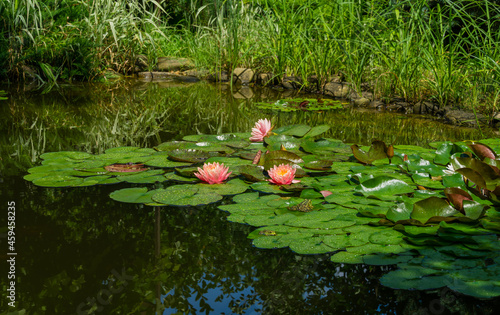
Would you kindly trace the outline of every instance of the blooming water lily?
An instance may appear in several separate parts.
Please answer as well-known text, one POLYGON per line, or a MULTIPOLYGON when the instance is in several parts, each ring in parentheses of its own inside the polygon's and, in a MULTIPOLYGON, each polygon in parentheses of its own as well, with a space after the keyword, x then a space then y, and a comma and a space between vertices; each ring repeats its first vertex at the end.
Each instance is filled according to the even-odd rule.
POLYGON ((292 165, 286 164, 282 164, 278 166, 275 166, 272 168, 268 170, 268 173, 271 178, 269 181, 277 185, 287 185, 300 182, 299 180, 294 180, 296 169, 291 166, 292 165))
POLYGON ((198 172, 195 172, 194 175, 201 180, 209 184, 220 184, 224 182, 229 176, 233 172, 228 172, 229 168, 225 167, 223 163, 219 164, 218 162, 213 162, 215 163, 210 163, 204 164, 202 169, 198 167, 198 172))
POLYGON ((250 141, 255 142, 263 141, 264 138, 270 135, 272 129, 271 122, 270 120, 266 119, 260 119, 255 125, 252 129, 250 140, 250 141))

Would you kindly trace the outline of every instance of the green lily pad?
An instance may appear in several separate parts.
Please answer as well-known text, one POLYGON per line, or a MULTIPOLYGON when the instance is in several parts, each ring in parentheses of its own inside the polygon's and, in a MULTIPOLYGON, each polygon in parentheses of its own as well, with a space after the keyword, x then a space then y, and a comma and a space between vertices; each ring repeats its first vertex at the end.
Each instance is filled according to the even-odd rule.
POLYGON ((127 175, 117 176, 117 180, 126 182, 131 183, 150 183, 161 182, 166 181, 166 178, 163 176, 164 170, 148 170, 150 171, 139 172, 141 173, 127 175))
POLYGON ((179 183, 198 183, 201 181, 200 180, 194 177, 187 177, 177 174, 174 172, 169 172, 164 175, 164 177, 168 180, 179 183))
POLYGON ((140 148, 138 147, 127 146, 123 147, 119 147, 109 148, 105 150, 105 153, 116 153, 131 152, 136 151, 140 148))
POLYGON ((373 141, 368 152, 366 152, 357 145, 352 145, 351 147, 353 154, 356 159, 362 163, 367 164, 371 164, 373 161, 387 158, 387 151, 388 149, 385 143, 381 141, 373 141))
POLYGON ((464 147, 458 145, 450 142, 446 142, 439 145, 436 151, 436 154, 434 159, 434 163, 438 164, 445 165, 449 163, 452 155, 456 153, 460 153, 465 151, 464 147))
POLYGON ((491 234, 491 231, 484 229, 480 228, 477 224, 475 224, 453 223, 453 224, 445 222, 441 222, 439 223, 440 229, 440 231, 444 231, 453 233, 471 235, 484 235, 491 234))
POLYGON ((382 199, 393 196, 399 194, 404 194, 409 193, 414 191, 414 188, 409 185, 401 180, 388 176, 379 176, 372 179, 365 181, 359 185, 355 187, 354 191, 360 193, 364 194, 366 196, 374 196, 382 199))
POLYGON ((425 223, 432 217, 448 217, 453 216, 460 213, 447 203, 445 199, 435 197, 431 197, 417 202, 413 205, 413 209, 411 214, 411 218, 420 221, 421 223, 425 223))
POLYGON ((173 161, 168 159, 168 156, 164 155, 152 155, 151 158, 145 161, 144 164, 148 166, 166 168, 174 168, 179 167, 188 166, 193 164, 193 162, 185 162, 173 161))
POLYGON ((255 247, 265 249, 271 249, 287 247, 288 245, 285 243, 280 242, 281 236, 277 236, 273 237, 262 237, 254 239, 252 243, 255 247))
POLYGON ((331 235, 327 235, 323 237, 323 242, 327 245, 338 250, 343 250, 348 247, 358 246, 363 245, 369 243, 368 238, 363 238, 353 234, 347 236, 344 231, 344 234, 331 235))
POLYGON ((271 183, 267 181, 263 181, 261 182, 257 182, 250 185, 250 188, 256 191, 259 191, 264 193, 279 194, 290 194, 294 193, 280 189, 280 186, 271 183))
POLYGON ((464 182, 462 174, 456 173, 455 174, 447 176, 443 176, 442 178, 443 180, 442 182, 444 187, 459 187, 464 185, 464 182))
POLYGON ((395 245, 403 243, 403 234, 395 230, 389 229, 386 230, 374 233, 370 235, 369 240, 372 244, 391 245, 395 245))
POLYGON ((68 175, 52 175, 52 173, 50 177, 43 177, 33 180, 33 184, 43 187, 65 187, 78 186, 83 183, 83 179, 81 178, 68 175))
POLYGON ((234 134, 223 134, 219 135, 192 135, 184 136, 182 140, 200 143, 210 142, 220 144, 234 148, 244 148, 249 146, 251 142, 247 138, 243 138, 234 134))
POLYGON ((111 193, 110 196, 113 200, 129 203, 142 203, 144 204, 152 202, 151 196, 157 192, 153 190, 151 191, 144 187, 139 188, 127 188, 118 190, 111 193))
POLYGON ((250 215, 245 218, 245 222, 250 225, 259 227, 262 226, 280 225, 285 223, 290 220, 295 218, 295 214, 285 213, 287 214, 279 215, 250 215))
POLYGON ((290 243, 289 246, 291 250, 298 254, 308 255, 311 254, 322 254, 335 251, 330 247, 321 242, 322 238, 318 237, 308 237, 306 238, 302 238, 290 243))
POLYGON ((478 298, 490 298, 500 296, 500 281, 482 281, 478 280, 472 281, 463 281, 454 279, 454 281, 448 285, 449 288, 455 291, 478 298))
POLYGON ((240 194, 246 191, 249 187, 249 185, 239 179, 233 179, 221 184, 211 184, 213 185, 201 183, 196 186, 199 189, 198 193, 203 194, 208 194, 231 195, 235 195, 240 194))
POLYGON ((315 160, 317 161, 312 161, 305 164, 304 167, 305 168, 315 170, 326 171, 330 171, 333 163, 333 161, 323 160, 315 160))
POLYGON ((348 247, 346 251, 359 254, 396 254, 404 252, 406 252, 406 250, 399 245, 388 245, 372 244, 368 243, 370 244, 361 245, 356 247, 348 247))
POLYGON ((403 263, 407 262, 413 257, 411 256, 394 255, 382 254, 370 254, 362 256, 363 263, 369 265, 391 265, 403 263))
POLYGON ((336 263, 357 264, 362 264, 363 262, 363 256, 364 255, 355 253, 342 251, 331 256, 331 261, 336 263))
POLYGON ((247 180, 253 182, 264 181, 268 178, 264 175, 263 170, 263 168, 256 165, 242 165, 238 167, 238 172, 247 180))
POLYGON ((306 139, 302 141, 301 146, 304 151, 312 154, 325 155, 330 155, 334 152, 341 153, 351 153, 350 146, 345 144, 340 140, 330 139, 320 139, 315 141, 311 139, 306 139))
POLYGON ((473 220, 477 220, 483 216, 489 207, 488 205, 481 204, 475 201, 471 200, 463 200, 463 205, 466 217, 470 218, 473 220))
POLYGON ((411 218, 411 213, 413 209, 413 203, 409 202, 402 202, 398 203, 389 209, 386 214, 386 218, 392 221, 392 222, 396 222, 402 220, 407 220, 411 218))
POLYGON ((174 161, 183 162, 196 163, 203 162, 209 158, 213 156, 218 156, 218 154, 215 154, 211 152, 190 149, 188 150, 183 150, 179 149, 177 150, 169 151, 168 154, 169 158, 174 161))
POLYGON ((100 175, 98 176, 92 176, 84 178, 82 183, 77 186, 92 186, 100 184, 112 184, 120 182, 108 175, 100 175))
POLYGON ((293 136, 302 137, 306 134, 311 130, 311 127, 306 125, 300 124, 296 124, 298 125, 290 125, 281 127, 274 130, 275 133, 282 135, 288 135, 293 136))
POLYGON ((248 193, 244 193, 233 197, 233 201, 237 203, 251 203, 259 199, 259 193, 257 192, 250 192, 248 193))
POLYGON ((148 159, 151 153, 147 153, 135 151, 124 151, 120 152, 114 152, 101 154, 93 157, 97 160, 107 160, 108 164, 123 163, 137 163, 142 162, 148 159))
POLYGON ((436 180, 431 178, 429 174, 425 173, 416 173, 418 174, 413 174, 412 177, 413 181, 418 185, 426 188, 437 189, 443 189, 445 188, 441 182, 440 180, 436 180))
POLYGON ((427 276, 422 278, 406 279, 400 279, 399 274, 395 274, 398 270, 388 273, 380 279, 381 283, 385 286, 390 287, 394 289, 402 289, 409 290, 413 289, 420 290, 428 290, 440 288, 445 286, 446 281, 450 279, 450 277, 446 275, 437 275, 427 276))
MULTIPOLYGON (((405 235, 407 235, 411 237, 432 237, 436 236, 439 228, 439 225, 433 226, 419 227, 421 226, 402 226, 401 224, 402 231, 403 231, 405 235)), ((395 229, 397 229, 396 226, 395 229)))
POLYGON ((216 202, 222 199, 221 195, 214 193, 198 193, 199 189, 198 187, 189 185, 178 185, 176 186, 171 186, 165 189, 160 190, 152 196, 153 201, 163 204, 167 205, 176 206, 195 206, 208 204, 216 202))
POLYGON ((69 151, 60 151, 58 152, 47 152, 40 155, 40 158, 45 160, 65 158, 75 160, 83 160, 88 159, 93 157, 93 155, 85 152, 69 151))
POLYGON ((29 169, 28 170, 29 173, 37 173, 56 174, 64 172, 70 172, 74 171, 74 165, 58 164, 56 165, 45 165, 33 167, 29 169))
POLYGON ((328 125, 319 125, 311 128, 304 136, 305 137, 314 137, 324 133, 330 129, 330 126, 328 125))
POLYGON ((278 148, 273 149, 275 150, 279 150, 279 148, 282 144, 287 150, 293 149, 297 149, 298 150, 300 148, 301 140, 292 136, 288 135, 272 135, 274 136, 267 137, 264 139, 265 143, 269 145, 270 146, 277 145, 278 148))

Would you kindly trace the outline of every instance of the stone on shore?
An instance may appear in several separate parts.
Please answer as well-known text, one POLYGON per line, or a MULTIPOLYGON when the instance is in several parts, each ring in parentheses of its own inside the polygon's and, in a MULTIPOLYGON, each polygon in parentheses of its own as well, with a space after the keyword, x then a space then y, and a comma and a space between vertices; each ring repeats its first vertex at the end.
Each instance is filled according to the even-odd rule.
POLYGON ((175 71, 181 71, 190 69, 194 68, 194 66, 193 62, 186 58, 178 58, 162 57, 158 57, 157 70, 160 71, 166 71, 170 72, 175 71))

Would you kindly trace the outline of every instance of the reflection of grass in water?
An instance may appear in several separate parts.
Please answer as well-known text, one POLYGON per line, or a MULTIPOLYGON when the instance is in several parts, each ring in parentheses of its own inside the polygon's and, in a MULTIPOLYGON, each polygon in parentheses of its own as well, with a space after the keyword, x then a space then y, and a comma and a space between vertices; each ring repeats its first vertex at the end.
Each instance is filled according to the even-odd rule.
MULTIPOLYGON (((279 113, 277 125, 293 124, 304 123, 312 126, 323 124, 327 124, 331 126, 330 130, 321 136, 343 140, 343 142, 368 144, 374 139, 382 140, 388 143, 405 144, 410 144, 424 146, 430 142, 440 140, 447 140, 480 139, 480 133, 478 130, 466 128, 459 128, 441 123, 419 118, 414 118, 399 114, 387 113, 383 113, 372 111, 360 111, 351 108, 339 111, 318 113, 312 112, 303 112, 299 115, 287 113, 279 113)), ((492 136, 492 134, 485 134, 485 137, 492 136)))
MULTIPOLYGON (((347 142, 368 143, 374 138, 391 143, 424 145, 429 142, 439 140, 455 140, 479 138, 479 133, 471 129, 460 129, 427 120, 411 119, 401 115, 366 112, 349 109, 320 112, 306 112, 286 113, 255 108, 253 101, 234 99, 229 91, 223 90, 221 86, 215 86, 203 83, 193 85, 162 88, 156 84, 137 85, 137 81, 117 85, 71 86, 54 91, 47 95, 10 94, 0 124, 3 138, 0 143, 3 159, 0 163, 7 164, 7 158, 20 169, 28 168, 44 151, 79 150, 101 154, 107 148, 127 145, 143 147, 153 146, 168 140, 179 140, 186 134, 218 134, 228 132, 249 132, 258 118, 271 118, 276 126, 304 123, 313 126, 323 124, 331 125, 330 131, 324 136, 343 140, 347 142)), ((275 91, 263 90, 255 93, 254 101, 273 100, 280 97, 275 91)))

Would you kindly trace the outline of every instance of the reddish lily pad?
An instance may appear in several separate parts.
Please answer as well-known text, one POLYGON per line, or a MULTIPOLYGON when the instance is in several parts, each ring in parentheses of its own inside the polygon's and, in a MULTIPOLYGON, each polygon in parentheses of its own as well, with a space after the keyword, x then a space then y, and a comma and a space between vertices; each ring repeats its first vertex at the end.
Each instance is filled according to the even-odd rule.
POLYGON ((104 167, 105 170, 109 172, 120 172, 118 173, 124 172, 128 173, 135 172, 140 172, 148 170, 148 168, 143 166, 145 165, 144 164, 140 164, 128 163, 123 164, 119 163, 114 163, 116 164, 109 165, 104 167))
POLYGON ((467 143, 467 145, 474 153, 480 160, 484 160, 485 158, 489 158, 496 161, 497 155, 493 149, 486 145, 478 142, 469 142, 471 143, 467 143))

